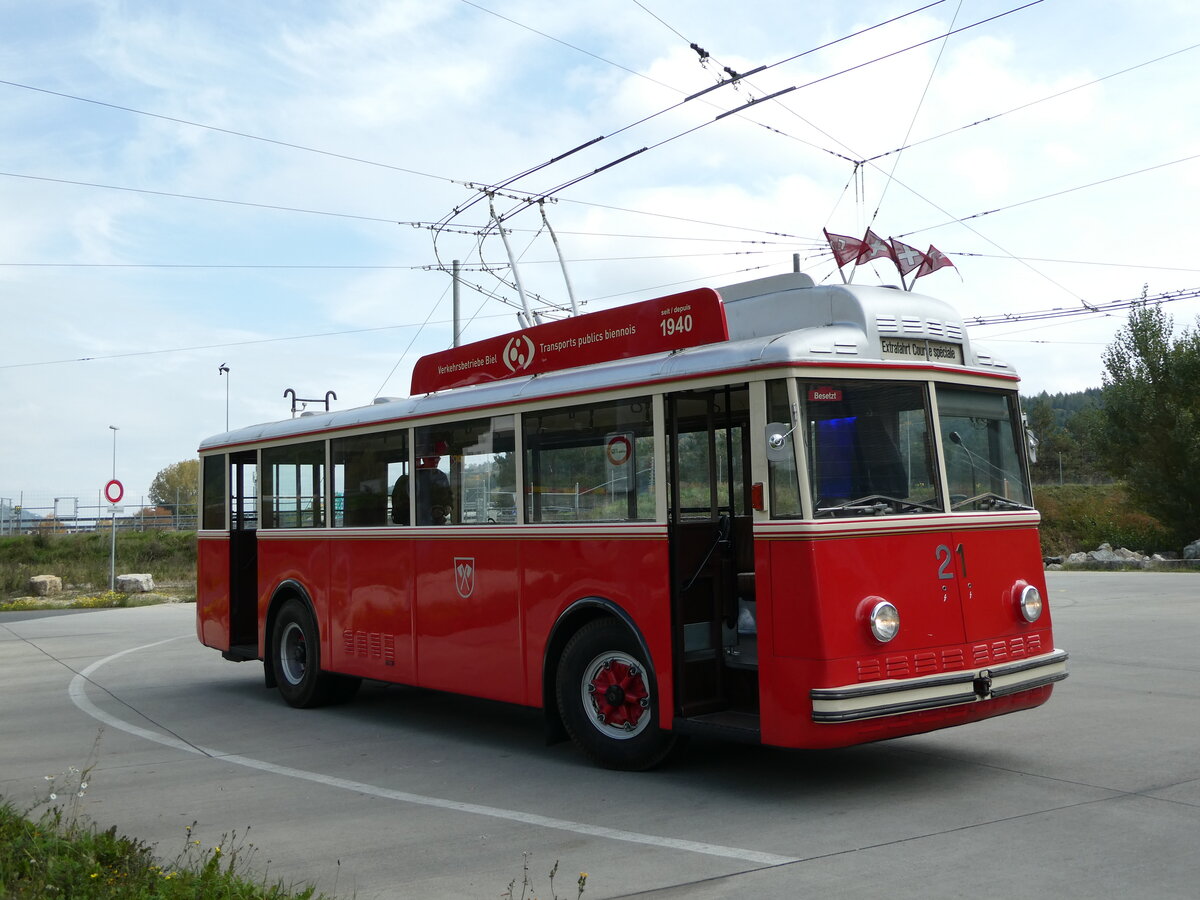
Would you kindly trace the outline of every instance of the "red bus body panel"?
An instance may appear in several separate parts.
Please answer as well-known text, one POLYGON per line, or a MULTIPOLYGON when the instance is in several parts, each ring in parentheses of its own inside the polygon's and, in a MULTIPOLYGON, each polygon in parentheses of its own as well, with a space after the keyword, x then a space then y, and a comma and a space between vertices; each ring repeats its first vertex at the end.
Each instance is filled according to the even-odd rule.
POLYGON ((202 644, 223 651, 230 650, 230 608, 229 593, 230 547, 227 533, 199 533, 197 543, 197 636, 202 644))
POLYGON ((1040 705, 1050 697, 1050 684, 1004 698, 845 723, 814 723, 809 690, 959 672, 1038 656, 1053 651, 1049 610, 1033 625, 1021 618, 1012 588, 1029 583, 1046 595, 1036 526, 1024 515, 1011 524, 995 517, 972 517, 969 530, 940 515, 915 518, 904 527, 894 519, 872 529, 851 521, 844 525, 790 529, 774 527, 759 539, 757 559, 770 593, 758 597, 759 634, 774 635, 770 654, 760 647, 761 730, 763 743, 796 747, 835 747, 922 732, 1040 705), (871 606, 879 599, 891 601, 901 612, 901 632, 885 645, 870 635, 867 619, 871 606))
MULTIPOLYGON (((655 663, 665 727, 671 722, 670 627, 666 528, 651 526, 612 528, 511 528, 445 527, 415 530, 352 529, 258 532, 258 604, 260 656, 266 653, 266 620, 270 600, 287 581, 295 582, 311 601, 320 631, 323 667, 340 673, 532 706, 542 706, 542 665, 550 633, 563 612, 579 600, 602 600, 626 612, 639 628, 655 663), (470 563, 471 583, 463 586, 455 577, 459 561, 470 563)), ((198 634, 202 643, 223 650, 229 649, 229 605, 222 573, 228 571, 228 542, 206 538, 201 543, 198 634)))
MULTIPOLYGON (((543 665, 550 633, 565 610, 581 600, 602 600, 624 611, 638 629, 652 657, 660 695, 660 725, 670 729, 674 707, 668 549, 665 526, 606 527, 509 526, 259 532, 259 647, 263 654, 269 600, 286 580, 300 584, 312 602, 321 632, 324 667, 347 674, 537 707, 543 705, 543 665), (466 584, 455 576, 464 561, 471 571, 466 584)), ((1016 607, 1013 585, 1031 583, 1045 594, 1035 518, 930 516, 830 523, 769 523, 756 529, 757 604, 761 741, 781 747, 836 747, 926 731, 1037 706, 1050 697, 1051 684, 1002 698, 844 723, 814 722, 810 689, 904 679, 979 668, 1045 654, 1053 649, 1048 610, 1035 625, 1023 621, 1016 607), (901 633, 885 646, 871 636, 863 610, 881 598, 902 610, 901 633)), ((229 610, 222 573, 228 571, 228 542, 208 537, 200 541, 198 633, 204 644, 228 650, 229 610)))

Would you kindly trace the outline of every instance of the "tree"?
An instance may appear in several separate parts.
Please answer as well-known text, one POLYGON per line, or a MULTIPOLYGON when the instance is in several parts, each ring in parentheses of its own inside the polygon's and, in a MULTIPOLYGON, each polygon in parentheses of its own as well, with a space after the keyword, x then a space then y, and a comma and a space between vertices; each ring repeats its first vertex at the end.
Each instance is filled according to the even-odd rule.
POLYGON ((149 497, 154 505, 167 508, 174 514, 195 513, 198 493, 199 462, 196 458, 171 464, 159 471, 153 480, 149 489, 149 497))
POLYGON ((1175 340, 1173 322, 1158 306, 1142 306, 1132 310, 1126 324, 1103 354, 1104 376, 1103 441, 1100 452, 1107 468, 1123 479, 1132 498, 1184 542, 1200 536, 1200 480, 1195 469, 1200 458, 1200 333, 1186 330, 1175 340))
POLYGON ((1032 398, 1023 398, 1023 407, 1026 411, 1028 429, 1038 438, 1037 461, 1030 466, 1034 484, 1080 483, 1084 484, 1105 483, 1111 480, 1098 456, 1103 437, 1098 424, 1104 420, 1098 404, 1102 399, 1100 388, 1080 392, 1050 395, 1044 392, 1032 398))

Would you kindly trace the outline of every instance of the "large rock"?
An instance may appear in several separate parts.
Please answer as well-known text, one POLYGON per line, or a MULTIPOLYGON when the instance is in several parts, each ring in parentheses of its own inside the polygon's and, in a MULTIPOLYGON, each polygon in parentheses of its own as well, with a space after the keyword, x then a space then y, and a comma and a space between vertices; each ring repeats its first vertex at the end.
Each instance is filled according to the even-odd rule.
POLYGON ((142 593, 154 591, 154 583, 152 575, 148 574, 125 574, 116 576, 115 590, 122 593, 142 593))
POLYGON ((1186 546, 1183 552, 1183 558, 1189 560, 1195 560, 1200 559, 1200 540, 1197 540, 1186 546))
POLYGON ((61 577, 52 575, 38 575, 30 578, 29 583, 29 590, 31 595, 38 596, 47 596, 60 593, 63 587, 61 577))

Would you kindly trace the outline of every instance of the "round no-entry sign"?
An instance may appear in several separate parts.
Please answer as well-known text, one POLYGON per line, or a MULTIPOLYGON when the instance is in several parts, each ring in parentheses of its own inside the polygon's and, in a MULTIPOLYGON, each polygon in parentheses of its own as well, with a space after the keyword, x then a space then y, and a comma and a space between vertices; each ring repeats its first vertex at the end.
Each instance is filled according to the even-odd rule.
POLYGON ((115 504, 120 502, 123 497, 123 485, 118 479, 112 479, 105 485, 104 494, 109 503, 115 504))
POLYGON ((607 458, 610 464, 614 466, 620 466, 627 463, 632 453, 632 445, 628 437, 624 435, 615 435, 610 438, 607 444, 606 449, 607 458))

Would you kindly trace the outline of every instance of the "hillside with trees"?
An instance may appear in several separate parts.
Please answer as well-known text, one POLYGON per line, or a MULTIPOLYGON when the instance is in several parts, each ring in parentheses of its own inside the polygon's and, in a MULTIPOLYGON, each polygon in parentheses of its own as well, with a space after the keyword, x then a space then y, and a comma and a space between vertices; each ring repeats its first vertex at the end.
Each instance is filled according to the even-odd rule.
POLYGON ((1104 426, 1103 391, 1100 387, 1079 392, 1050 394, 1045 391, 1037 395, 1022 397, 1022 407, 1026 415, 1028 428, 1037 440, 1037 460, 1030 465, 1034 485, 1061 484, 1107 484, 1116 480, 1101 461, 1100 451, 1104 426))

